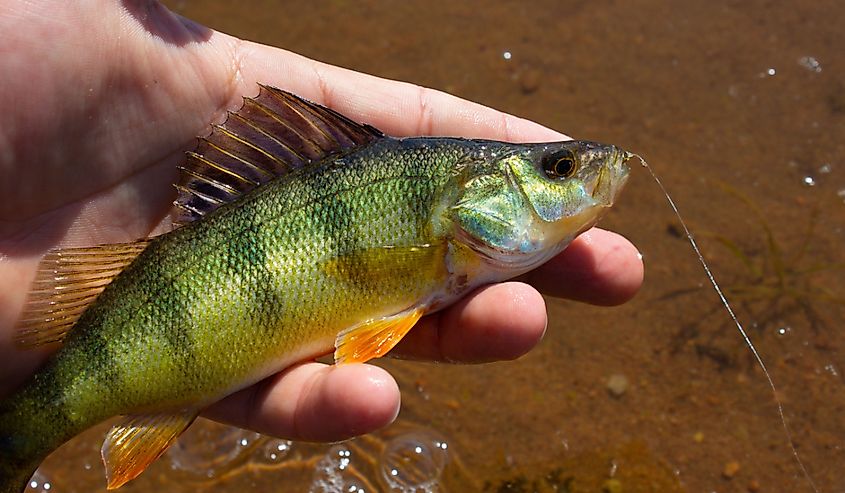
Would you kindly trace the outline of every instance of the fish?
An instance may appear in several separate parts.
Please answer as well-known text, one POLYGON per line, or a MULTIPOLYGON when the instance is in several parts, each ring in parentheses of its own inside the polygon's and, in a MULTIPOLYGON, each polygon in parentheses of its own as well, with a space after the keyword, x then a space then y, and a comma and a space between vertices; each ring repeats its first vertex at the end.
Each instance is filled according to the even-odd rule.
POLYGON ((612 145, 577 140, 545 143, 514 143, 452 137, 390 137, 370 125, 357 123, 331 109, 270 86, 260 85, 259 92, 202 139, 181 165, 173 211, 174 230, 130 243, 54 249, 43 258, 17 329, 17 343, 25 348, 57 343, 60 347, 31 379, 0 404, 0 493, 19 493, 43 459, 77 433, 119 415, 101 447, 109 490, 134 479, 166 450, 206 407, 295 363, 334 352, 335 364, 362 362, 386 355, 422 316, 444 308, 479 286, 506 280, 532 270, 561 252, 575 237, 595 224, 613 205, 629 174, 628 160, 636 155, 612 145))

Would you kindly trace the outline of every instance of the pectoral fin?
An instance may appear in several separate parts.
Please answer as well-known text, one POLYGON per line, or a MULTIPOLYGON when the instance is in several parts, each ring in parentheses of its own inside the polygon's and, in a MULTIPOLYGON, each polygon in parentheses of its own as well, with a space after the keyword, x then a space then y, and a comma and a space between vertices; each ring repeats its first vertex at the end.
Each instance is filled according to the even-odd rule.
POLYGON ((363 362, 383 356, 393 348, 410 330, 422 316, 423 308, 413 308, 388 317, 370 320, 346 329, 337 335, 334 357, 337 364, 363 362))
POLYGON ((109 490, 118 488, 139 475, 155 460, 163 454, 167 449, 194 420, 199 413, 190 409, 182 414, 163 414, 126 416, 109 431, 101 449, 102 458, 105 465, 109 490))

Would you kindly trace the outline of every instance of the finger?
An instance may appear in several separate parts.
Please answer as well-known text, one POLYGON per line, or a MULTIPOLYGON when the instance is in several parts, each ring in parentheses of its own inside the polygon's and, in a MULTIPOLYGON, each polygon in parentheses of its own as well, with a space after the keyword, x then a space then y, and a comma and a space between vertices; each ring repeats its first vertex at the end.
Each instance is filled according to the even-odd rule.
POLYGON ((338 441, 374 431, 392 422, 398 414, 400 401, 398 385, 385 370, 369 365, 355 364, 332 366, 311 362, 294 366, 253 386, 236 393, 211 406, 204 414, 213 419, 273 436, 297 440, 318 441, 338 441))
POLYGON ((515 359, 528 352, 542 339, 547 322, 544 299, 533 287, 522 283, 508 282, 480 288, 450 307, 424 319, 398 344, 391 354, 398 357, 439 361, 473 363, 515 359))
POLYGON ((571 299, 598 305, 609 306, 621 304, 631 299, 641 287, 643 279, 643 265, 640 253, 628 240, 618 234, 598 228, 594 228, 578 236, 566 250, 536 270, 529 273, 521 278, 547 295, 571 299))
POLYGON ((399 136, 420 135, 458 136, 520 142, 565 140, 565 136, 535 123, 516 117, 434 90, 407 83, 384 79, 317 62, 284 50, 249 42, 241 42, 229 37, 229 43, 214 42, 215 46, 229 46, 234 52, 230 58, 238 60, 237 79, 240 83, 239 94, 253 95, 257 93, 257 81, 277 86, 306 98, 330 107, 356 121, 368 123, 391 135, 399 136))

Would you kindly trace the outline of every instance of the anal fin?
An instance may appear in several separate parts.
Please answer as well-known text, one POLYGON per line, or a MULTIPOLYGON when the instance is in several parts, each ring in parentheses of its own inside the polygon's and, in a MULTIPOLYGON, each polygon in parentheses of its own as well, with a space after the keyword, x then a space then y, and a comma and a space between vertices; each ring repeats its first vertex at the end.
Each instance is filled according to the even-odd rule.
POLYGON ((133 243, 104 245, 92 247, 55 249, 48 252, 39 265, 36 276, 17 327, 16 342, 23 347, 33 347, 61 341, 80 316, 114 278, 146 248, 150 241, 145 239, 133 243))
POLYGON ((168 448, 194 420, 199 411, 187 410, 182 413, 176 414, 132 415, 123 417, 121 421, 112 427, 106 437, 101 450, 101 454, 105 467, 109 490, 118 488, 139 475, 154 461, 164 453, 168 448))
POLYGON ((360 363, 383 356, 389 352, 410 330, 422 316, 424 311, 421 307, 415 307, 391 316, 370 320, 346 329, 340 332, 336 339, 334 356, 336 364, 355 363, 360 363))

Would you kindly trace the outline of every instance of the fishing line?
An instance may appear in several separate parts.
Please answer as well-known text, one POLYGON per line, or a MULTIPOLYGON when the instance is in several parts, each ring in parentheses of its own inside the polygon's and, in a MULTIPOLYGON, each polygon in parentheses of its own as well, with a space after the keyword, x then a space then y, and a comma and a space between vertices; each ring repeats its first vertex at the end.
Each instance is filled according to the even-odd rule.
POLYGON ((820 493, 816 485, 802 461, 794 444, 792 433, 785 416, 782 403, 773 380, 759 353, 745 330, 735 314, 731 306, 711 271, 690 231, 682 217, 675 203, 662 183, 653 170, 641 156, 632 153, 631 157, 636 157, 647 170, 660 188, 681 225, 689 242, 692 247, 710 282, 747 345, 750 349, 759 366, 762 370, 772 392, 786 437, 793 456, 800 468, 803 475, 809 483, 815 493, 820 493))

